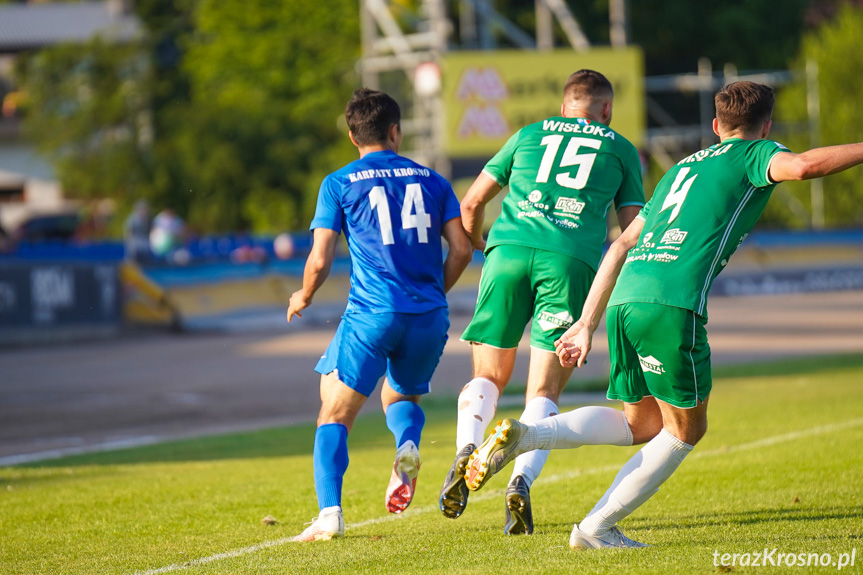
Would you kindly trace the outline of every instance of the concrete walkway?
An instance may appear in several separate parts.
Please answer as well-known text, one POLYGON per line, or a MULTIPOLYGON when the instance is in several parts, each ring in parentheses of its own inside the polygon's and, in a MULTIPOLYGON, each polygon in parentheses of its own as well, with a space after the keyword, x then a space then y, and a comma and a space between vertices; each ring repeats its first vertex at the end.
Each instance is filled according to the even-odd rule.
MULTIPOLYGON (((115 340, 0 351, 0 466, 76 452, 150 443, 169 439, 314 421, 319 404, 318 377, 312 369, 332 336, 337 322, 322 320, 309 329, 283 328, 239 332, 178 334, 156 333, 125 335, 115 340)), ((710 302, 708 331, 715 365, 752 362, 765 359, 863 351, 863 291, 777 296, 715 298, 710 302)), ((453 316, 449 342, 433 383, 433 393, 453 398, 470 378, 470 348, 457 339, 470 317, 462 314, 453 316)), ((580 379, 605 378, 609 366, 604 332, 597 334, 589 366, 576 373, 569 387, 576 390, 580 379)), ((522 344, 513 382, 523 383, 526 378, 529 347, 522 344)), ((380 409, 377 398, 372 398, 365 410, 380 409)), ((276 313, 270 325, 279 326, 283 312, 276 313)))

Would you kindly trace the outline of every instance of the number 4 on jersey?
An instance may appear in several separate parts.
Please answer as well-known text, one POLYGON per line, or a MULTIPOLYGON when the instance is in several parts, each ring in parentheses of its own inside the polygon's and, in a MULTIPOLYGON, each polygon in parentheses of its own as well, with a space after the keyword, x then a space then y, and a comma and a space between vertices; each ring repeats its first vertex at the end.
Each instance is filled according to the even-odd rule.
POLYGON ((677 216, 690 188, 695 180, 698 174, 696 174, 684 182, 684 180, 691 169, 687 167, 680 170, 675 179, 670 190, 663 203, 660 212, 664 211, 668 208, 673 206, 673 210, 669 216, 668 223, 671 223, 677 216))
MULTIPOLYGON (((404 204, 401 211, 402 229, 417 229, 419 243, 428 243, 428 230, 431 226, 431 217, 425 210, 421 184, 413 183, 406 186, 404 204)), ((374 186, 369 194, 370 205, 372 210, 376 210, 383 243, 385 245, 390 245, 394 243, 394 236, 387 197, 383 186, 374 186)))

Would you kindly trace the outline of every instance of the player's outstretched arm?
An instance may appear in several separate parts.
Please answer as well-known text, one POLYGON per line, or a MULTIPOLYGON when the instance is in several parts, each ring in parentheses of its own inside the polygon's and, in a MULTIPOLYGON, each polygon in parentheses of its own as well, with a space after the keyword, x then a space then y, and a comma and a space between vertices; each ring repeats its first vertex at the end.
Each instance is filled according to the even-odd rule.
POLYGON ((778 153, 772 158, 769 168, 769 177, 774 182, 805 180, 821 177, 840 172, 863 163, 863 143, 855 143, 817 148, 798 154, 787 152, 778 153))
POLYGON ((465 230, 470 238, 473 248, 480 250, 485 250, 485 241, 482 237, 485 205, 501 190, 501 186, 492 178, 482 171, 469 189, 461 203, 462 223, 465 230))
POLYGON ((556 349, 561 365, 565 367, 582 367, 590 350, 592 337, 602 316, 629 250, 636 245, 644 224, 643 220, 636 218, 610 247, 601 264, 587 296, 580 319, 563 334, 555 343, 556 349))
POLYGON ((319 289, 328 276, 332 265, 339 233, 333 230, 322 228, 315 228, 313 235, 313 245, 304 269, 303 282, 303 287, 292 294, 287 312, 287 322, 291 321, 294 315, 302 317, 301 311, 310 305, 315 292, 319 289))
POLYGON ((442 234, 448 245, 447 255, 444 262, 444 290, 448 292, 460 277, 472 259, 473 251, 470 239, 462 226, 462 219, 457 217, 446 221, 442 230, 442 234))

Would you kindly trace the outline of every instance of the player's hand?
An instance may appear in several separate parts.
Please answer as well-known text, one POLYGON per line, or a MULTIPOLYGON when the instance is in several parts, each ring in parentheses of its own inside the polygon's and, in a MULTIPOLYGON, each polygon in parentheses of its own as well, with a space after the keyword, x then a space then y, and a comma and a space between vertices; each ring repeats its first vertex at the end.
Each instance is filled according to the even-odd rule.
POLYGON ((582 367, 586 362, 587 356, 591 350, 592 340, 592 330, 583 322, 579 320, 568 329, 555 343, 556 352, 563 367, 582 367))
POLYGON ((481 238, 472 242, 473 248, 482 252, 484 252, 486 248, 486 243, 487 243, 485 239, 481 237, 481 238))
POLYGON ((302 289, 293 293, 289 301, 289 306, 287 312, 287 321, 291 322, 293 316, 302 317, 301 311, 308 307, 312 303, 310 299, 306 297, 305 293, 302 289))

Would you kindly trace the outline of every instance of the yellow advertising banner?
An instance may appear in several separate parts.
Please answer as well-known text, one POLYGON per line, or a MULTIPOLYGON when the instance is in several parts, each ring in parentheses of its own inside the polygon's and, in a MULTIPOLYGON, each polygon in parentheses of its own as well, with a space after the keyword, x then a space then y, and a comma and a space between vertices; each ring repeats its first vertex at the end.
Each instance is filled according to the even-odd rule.
POLYGON ((443 93, 445 113, 445 150, 450 157, 490 157, 500 149, 510 136, 523 126, 560 114, 563 87, 568 75, 582 68, 594 69, 605 75, 613 85, 615 94, 611 127, 637 146, 643 145, 645 134, 645 105, 643 59, 641 51, 635 47, 622 49, 598 48, 585 52, 558 50, 548 52, 514 51, 451 52, 445 55, 442 64, 443 93))

